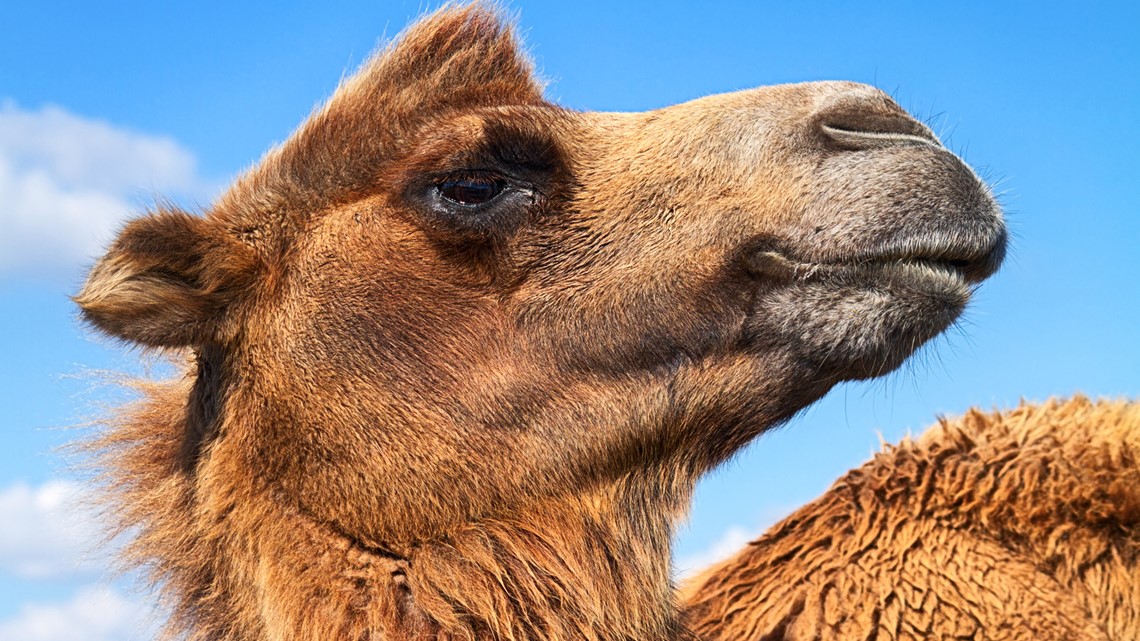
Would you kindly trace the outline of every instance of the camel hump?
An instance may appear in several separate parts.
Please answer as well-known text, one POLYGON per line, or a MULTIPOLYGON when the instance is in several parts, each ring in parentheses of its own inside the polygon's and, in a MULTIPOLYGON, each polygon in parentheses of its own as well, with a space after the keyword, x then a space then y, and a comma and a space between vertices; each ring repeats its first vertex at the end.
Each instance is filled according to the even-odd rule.
POLYGON ((957 470, 959 475, 934 481, 950 506, 965 514, 986 515, 985 526, 999 528, 1025 524, 1031 536, 1035 524, 1070 522, 1090 527, 1133 528, 1140 523, 1140 402, 1092 400, 1080 395, 1067 400, 1054 399, 1039 405, 1024 403, 1012 411, 988 413, 972 410, 958 420, 944 420, 919 438, 912 451, 928 460, 931 474, 943 470, 957 470), (951 496, 961 497, 956 503, 949 500, 951 496))
POLYGON ((702 639, 737 639, 918 638, 956 638, 957 634, 1007 629, 1019 630, 1026 639, 1135 639, 1140 629, 1130 625, 1123 635, 1104 635, 1110 620, 1140 622, 1130 585, 1140 563, 1140 402, 1095 400, 1080 396, 997 412, 970 411, 958 419, 943 419, 919 437, 888 446, 867 463, 843 476, 822 496, 791 515, 729 559, 704 571, 684 586, 687 622, 702 639))

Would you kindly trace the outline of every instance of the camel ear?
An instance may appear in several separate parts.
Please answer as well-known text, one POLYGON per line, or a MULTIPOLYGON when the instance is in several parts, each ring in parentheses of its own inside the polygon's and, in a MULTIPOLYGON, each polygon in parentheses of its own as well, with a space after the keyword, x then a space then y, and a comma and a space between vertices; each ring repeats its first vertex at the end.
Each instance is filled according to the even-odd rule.
POLYGON ((230 235, 216 222, 179 211, 161 211, 128 223, 105 256, 93 267, 82 290, 75 298, 86 320, 107 334, 150 347, 173 347, 196 346, 220 340, 224 337, 226 313, 240 294, 252 282, 256 261, 253 250, 230 235))

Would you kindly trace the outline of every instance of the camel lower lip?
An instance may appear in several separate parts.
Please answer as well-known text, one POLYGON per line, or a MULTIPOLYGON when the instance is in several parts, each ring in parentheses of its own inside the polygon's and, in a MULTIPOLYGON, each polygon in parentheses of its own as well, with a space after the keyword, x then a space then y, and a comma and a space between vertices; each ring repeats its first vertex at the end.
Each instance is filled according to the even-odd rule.
POLYGON ((964 286, 969 283, 963 270, 947 261, 922 258, 914 258, 864 261, 849 263, 834 262, 818 263, 797 261, 777 252, 757 252, 749 257, 747 265, 749 271, 755 275, 773 280, 792 283, 817 281, 838 278, 844 279, 861 278, 872 280, 883 278, 929 281, 930 280, 942 281, 949 285, 964 286))

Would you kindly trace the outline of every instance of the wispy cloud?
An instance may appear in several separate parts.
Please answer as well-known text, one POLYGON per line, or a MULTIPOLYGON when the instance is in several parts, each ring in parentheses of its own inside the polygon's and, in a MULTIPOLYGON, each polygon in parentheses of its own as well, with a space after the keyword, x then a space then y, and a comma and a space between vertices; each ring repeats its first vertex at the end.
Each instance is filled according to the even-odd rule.
POLYGON ((140 133, 70 113, 52 105, 38 110, 23 110, 11 101, 0 102, 0 224, 5 232, 0 237, 0 275, 15 273, 58 273, 68 271, 98 255, 123 219, 138 211, 156 196, 207 199, 213 189, 198 175, 195 156, 170 138, 140 133))
POLYGON ((729 528, 717 539, 713 543, 703 550, 677 558, 674 563, 675 576, 680 579, 686 578, 717 562, 728 558, 761 533, 760 529, 752 529, 737 525, 729 528))
POLYGON ((78 591, 70 601, 54 604, 24 603, 16 616, 0 623, 0 639, 17 641, 141 641, 154 638, 156 618, 149 607, 132 601, 113 589, 103 586, 88 586, 78 591))
POLYGON ((711 565, 729 558, 780 520, 792 513, 796 506, 776 506, 763 510, 760 521, 754 526, 734 525, 729 527, 716 539, 704 549, 675 557, 673 565, 675 577, 680 580, 691 577, 711 565))
MULTIPOLYGON (((103 529, 84 489, 76 483, 67 481, 52 481, 36 487, 18 483, 0 490, 0 572, 25 580, 67 579, 99 576, 106 572, 108 554, 96 551, 104 536, 103 529)), ((19 638, 0 635, 0 639, 19 638)))

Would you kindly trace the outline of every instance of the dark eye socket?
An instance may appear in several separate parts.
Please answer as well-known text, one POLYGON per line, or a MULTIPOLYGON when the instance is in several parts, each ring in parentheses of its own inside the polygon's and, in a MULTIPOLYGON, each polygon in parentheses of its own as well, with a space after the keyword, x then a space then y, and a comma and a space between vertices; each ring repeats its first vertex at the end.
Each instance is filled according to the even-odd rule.
POLYGON ((437 191, 442 198, 460 205, 473 206, 484 204, 494 200, 504 189, 503 182, 493 177, 487 176, 470 176, 445 180, 437 185, 437 191))

